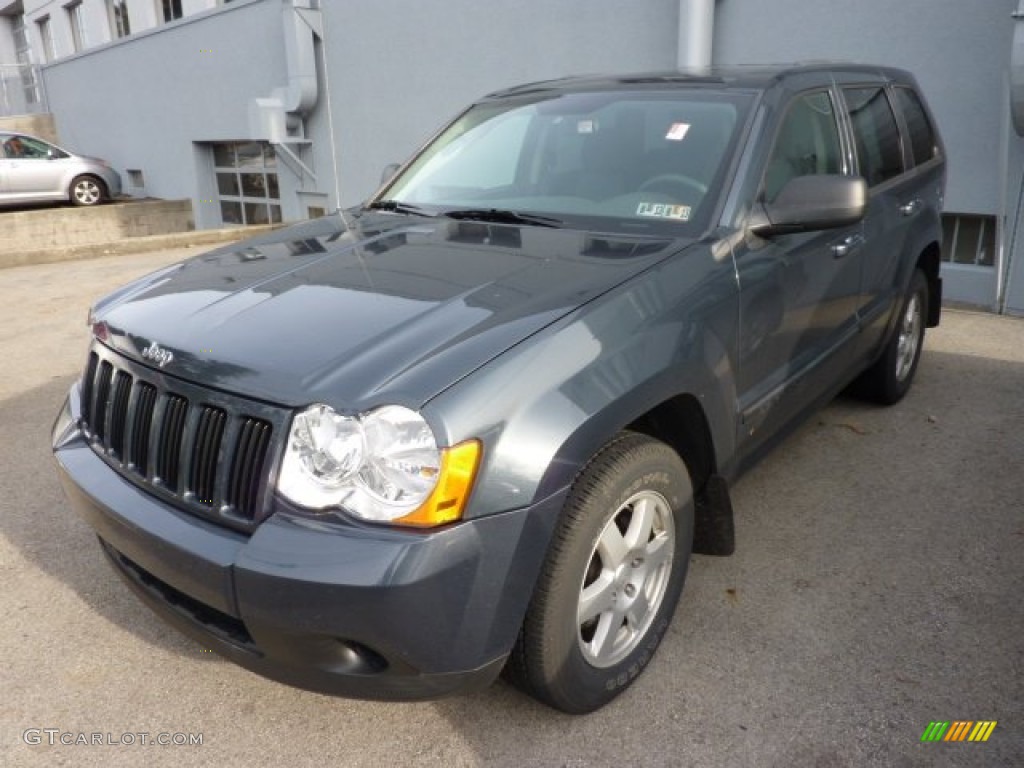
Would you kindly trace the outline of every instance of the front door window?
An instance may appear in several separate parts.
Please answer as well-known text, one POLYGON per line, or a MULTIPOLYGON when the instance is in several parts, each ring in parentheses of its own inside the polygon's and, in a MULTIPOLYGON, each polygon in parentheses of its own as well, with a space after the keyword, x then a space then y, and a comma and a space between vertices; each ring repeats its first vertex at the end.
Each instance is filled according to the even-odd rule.
POLYGON ((763 196, 765 202, 771 203, 788 181, 798 176, 843 173, 842 155, 837 125, 831 99, 827 92, 822 91, 800 96, 791 106, 777 136, 765 174, 763 196))

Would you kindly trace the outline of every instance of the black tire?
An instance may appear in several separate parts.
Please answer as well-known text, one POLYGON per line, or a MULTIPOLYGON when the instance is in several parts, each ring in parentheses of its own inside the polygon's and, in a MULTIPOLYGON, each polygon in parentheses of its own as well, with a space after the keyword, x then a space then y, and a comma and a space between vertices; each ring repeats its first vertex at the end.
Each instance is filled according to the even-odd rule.
POLYGON ((603 447, 578 476, 570 492, 516 644, 506 668, 506 676, 522 690, 554 708, 573 714, 589 713, 608 703, 635 681, 653 655, 671 621, 684 582, 692 547, 694 516, 693 487, 685 465, 669 446, 639 433, 622 433, 603 447), (594 609, 593 618, 580 618, 594 609), (607 553, 623 553, 622 559, 607 553))
POLYGON ((874 401, 884 405, 894 404, 902 399, 910 389, 917 368, 924 342, 926 324, 929 310, 928 306, 929 296, 927 279, 920 269, 915 269, 900 308, 900 313, 890 338, 881 356, 855 383, 855 391, 874 401))
POLYGON ((108 192, 103 181, 95 176, 87 175, 75 177, 69 188, 69 198, 73 205, 80 206, 92 206, 100 204, 108 198, 108 192))

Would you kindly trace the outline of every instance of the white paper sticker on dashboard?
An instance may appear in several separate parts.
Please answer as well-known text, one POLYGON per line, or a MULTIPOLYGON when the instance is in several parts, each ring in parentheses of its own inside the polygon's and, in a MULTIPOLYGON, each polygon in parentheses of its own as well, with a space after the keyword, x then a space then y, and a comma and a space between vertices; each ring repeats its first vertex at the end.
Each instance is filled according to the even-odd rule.
POLYGON ((676 122, 671 125, 665 137, 666 140, 679 141, 683 140, 688 132, 690 125, 686 123, 676 122))
POLYGON ((654 203, 640 202, 636 211, 636 215, 641 216, 671 219, 682 221, 687 221, 691 218, 692 206, 673 204, 654 203))
POLYGON ((589 119, 586 119, 577 121, 577 132, 580 134, 590 134, 595 132, 596 125, 594 121, 589 119))

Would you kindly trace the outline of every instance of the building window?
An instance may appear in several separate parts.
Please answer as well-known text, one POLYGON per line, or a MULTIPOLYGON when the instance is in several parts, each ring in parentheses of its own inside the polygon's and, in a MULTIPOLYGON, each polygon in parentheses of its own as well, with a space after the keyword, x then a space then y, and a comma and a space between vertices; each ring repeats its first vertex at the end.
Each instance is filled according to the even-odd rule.
POLYGON ((281 211, 276 159, 273 148, 267 142, 233 142, 213 144, 214 166, 222 223, 246 225, 277 223, 281 221, 281 211))
POLYGON ((42 45, 44 61, 48 62, 53 61, 56 57, 51 21, 49 16, 44 16, 36 21, 42 45))
POLYGON ((183 14, 181 0, 161 0, 162 16, 165 23, 173 21, 182 18, 183 14))
POLYGON ((130 24, 127 4, 126 0, 108 0, 108 14, 110 19, 111 29, 113 35, 115 39, 123 38, 131 34, 130 24))
POLYGON ((996 220, 994 216, 957 214, 943 214, 943 245, 942 260, 950 263, 988 267, 994 267, 996 254, 996 220))
POLYGON ((71 32, 74 51, 79 52, 83 50, 87 46, 84 22, 81 0, 65 6, 71 32))

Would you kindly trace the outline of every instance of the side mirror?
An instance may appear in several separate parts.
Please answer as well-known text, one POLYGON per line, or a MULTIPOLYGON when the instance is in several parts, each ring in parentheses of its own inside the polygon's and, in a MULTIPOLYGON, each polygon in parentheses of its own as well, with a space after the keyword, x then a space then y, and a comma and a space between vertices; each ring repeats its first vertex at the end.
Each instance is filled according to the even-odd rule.
POLYGON ((382 171, 380 183, 382 186, 391 180, 395 175, 401 166, 399 163, 391 163, 386 165, 382 171))
POLYGON ((794 178, 787 182, 774 201, 763 206, 763 211, 755 215, 749 229, 761 237, 782 234, 830 229, 855 224, 863 218, 867 203, 867 185, 863 178, 837 175, 808 175, 794 178))

